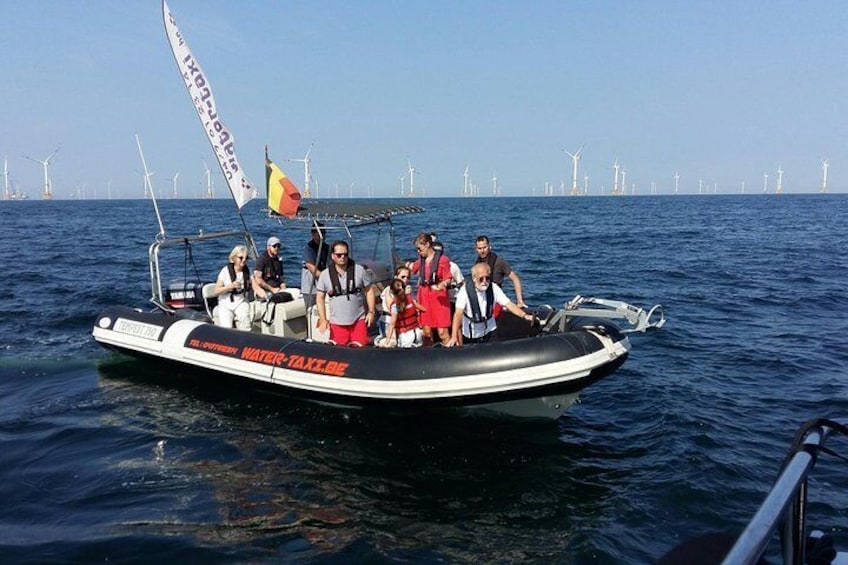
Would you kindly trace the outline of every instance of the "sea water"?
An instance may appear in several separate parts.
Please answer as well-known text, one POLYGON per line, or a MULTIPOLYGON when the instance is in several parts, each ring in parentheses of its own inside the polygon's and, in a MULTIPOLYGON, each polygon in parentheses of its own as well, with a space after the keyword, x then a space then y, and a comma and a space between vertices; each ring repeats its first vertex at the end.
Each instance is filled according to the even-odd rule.
MULTIPOLYGON (((521 277, 527 303, 560 305, 577 294, 617 299, 644 306, 661 303, 669 321, 661 331, 632 337, 633 352, 622 370, 583 391, 580 402, 555 422, 464 417, 450 412, 429 416, 334 408, 256 392, 248 384, 230 380, 180 378, 154 364, 133 361, 99 348, 90 336, 95 314, 113 303, 149 308, 148 246, 159 227, 147 201, 0 202, 0 259, 6 272, 0 345, 0 562, 123 562, 471 562, 649 563, 681 541, 704 532, 739 532, 768 491, 797 426, 811 417, 848 418, 847 196, 791 195, 419 200, 426 213, 396 219, 400 255, 414 257, 413 238, 419 231, 437 232, 451 258, 467 271, 474 257, 474 237, 485 233, 521 277)), ((824 455, 811 484, 810 524, 848 543, 848 483, 844 469, 824 455)), ((168 236, 239 227, 231 201, 160 201, 168 236)), ((297 284, 305 233, 263 219, 255 201, 245 208, 245 218, 261 247, 269 235, 282 237, 288 284, 297 284)), ((202 267, 202 277, 212 280, 227 258, 225 250, 202 267)))

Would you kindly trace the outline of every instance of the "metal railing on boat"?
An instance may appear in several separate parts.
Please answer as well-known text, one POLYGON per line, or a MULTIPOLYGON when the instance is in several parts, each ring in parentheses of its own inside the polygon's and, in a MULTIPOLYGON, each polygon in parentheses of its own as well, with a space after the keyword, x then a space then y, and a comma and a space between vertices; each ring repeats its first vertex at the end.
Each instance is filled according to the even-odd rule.
MULTIPOLYGON (((723 561, 724 565, 750 564, 757 563, 765 551, 775 532, 779 530, 781 534, 781 551, 784 564, 799 565, 805 563, 805 551, 808 540, 806 532, 807 479, 815 465, 819 452, 827 449, 823 446, 832 433, 846 433, 846 425, 828 420, 813 420, 804 425, 796 435, 792 450, 777 480, 764 501, 723 561)), ((839 552, 830 563, 848 563, 848 555, 839 552)))

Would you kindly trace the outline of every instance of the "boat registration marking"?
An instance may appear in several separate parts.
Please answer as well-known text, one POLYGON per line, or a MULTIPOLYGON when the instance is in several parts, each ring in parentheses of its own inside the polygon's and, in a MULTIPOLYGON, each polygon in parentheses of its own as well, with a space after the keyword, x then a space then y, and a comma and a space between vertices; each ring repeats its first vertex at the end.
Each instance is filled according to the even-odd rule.
POLYGON ((155 325, 142 322, 118 318, 115 323, 113 330, 118 333, 120 333, 151 340, 158 340, 163 328, 155 325))

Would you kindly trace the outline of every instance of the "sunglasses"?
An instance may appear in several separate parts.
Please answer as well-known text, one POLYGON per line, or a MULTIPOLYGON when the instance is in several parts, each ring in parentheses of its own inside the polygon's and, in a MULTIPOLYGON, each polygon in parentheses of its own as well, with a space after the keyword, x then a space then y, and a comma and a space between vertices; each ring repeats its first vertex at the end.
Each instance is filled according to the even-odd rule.
POLYGON ((246 258, 243 256, 236 256, 235 259, 242 261, 244 261, 246 258))
POLYGON ((335 257, 339 257, 339 258, 348 256, 349 254, 348 252, 344 252, 338 253, 334 252, 333 254, 335 257))
POLYGON ((481 276, 476 279, 480 282, 486 282, 491 281, 491 277, 489 276, 481 276))
POLYGON ((276 249, 279 249, 281 246, 281 244, 274 244, 272 247, 276 249))
POLYGON ((409 276, 407 275, 405 276, 399 276, 396 278, 403 280, 408 280, 409 278, 409 276))

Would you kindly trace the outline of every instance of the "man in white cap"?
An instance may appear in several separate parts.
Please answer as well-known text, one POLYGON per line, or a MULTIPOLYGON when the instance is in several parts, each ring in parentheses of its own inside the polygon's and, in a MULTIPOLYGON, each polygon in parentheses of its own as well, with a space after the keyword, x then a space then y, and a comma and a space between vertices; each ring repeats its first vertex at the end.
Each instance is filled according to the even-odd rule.
POLYGON ((265 299, 268 295, 276 293, 286 288, 283 271, 282 261, 280 256, 281 240, 275 236, 271 236, 267 242, 266 251, 257 260, 253 276, 255 282, 254 289, 258 298, 265 299))

